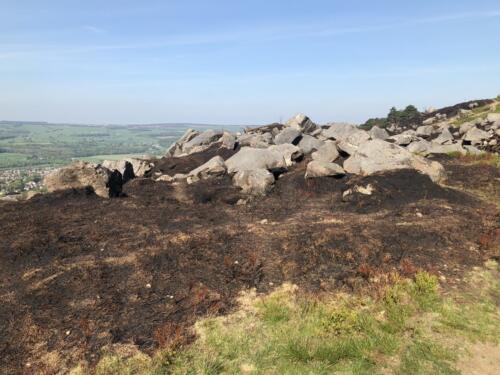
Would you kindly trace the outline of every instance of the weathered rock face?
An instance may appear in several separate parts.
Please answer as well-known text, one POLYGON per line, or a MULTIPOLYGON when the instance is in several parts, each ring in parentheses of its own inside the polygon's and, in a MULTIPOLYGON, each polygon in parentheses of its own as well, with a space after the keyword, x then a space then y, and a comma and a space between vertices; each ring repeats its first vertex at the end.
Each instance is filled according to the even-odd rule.
POLYGON ((265 148, 269 147, 272 143, 273 137, 271 133, 261 133, 263 134, 257 133, 258 134, 250 133, 245 133, 237 138, 238 143, 243 147, 261 148, 265 148))
POLYGON ((99 196, 106 198, 120 196, 123 183, 121 174, 118 170, 112 172, 108 169, 99 165, 83 162, 77 162, 69 166, 55 171, 44 178, 44 183, 49 192, 70 189, 90 188, 99 196))
POLYGON ((132 163, 126 160, 121 160, 113 161, 107 160, 102 163, 102 166, 110 170, 111 171, 117 170, 118 171, 122 174, 123 183, 125 183, 136 177, 132 163))
POLYGON ((314 160, 308 163, 306 171, 305 178, 325 177, 332 176, 342 176, 346 174, 343 168, 337 164, 321 161, 314 161, 314 160))
POLYGON ((336 160, 339 156, 340 155, 335 142, 331 141, 326 141, 317 151, 312 153, 312 159, 318 161, 328 162, 332 162, 336 160))
POLYGON ((197 135, 187 142, 183 144, 182 149, 185 153, 189 153, 199 151, 203 149, 203 146, 209 146, 210 144, 215 142, 222 137, 223 133, 209 129, 197 135))
POLYGON ((268 170, 273 169, 286 168, 287 165, 282 152, 265 149, 246 147, 243 148, 225 162, 229 173, 260 169, 266 169, 268 170))
POLYGON ((429 161, 422 157, 413 154, 404 148, 381 140, 372 140, 362 144, 354 154, 344 162, 344 169, 349 173, 364 175, 370 175, 379 172, 397 169, 414 169, 422 173, 429 175, 433 181, 438 182, 445 178, 444 168, 439 163, 429 161))
POLYGON ((471 122, 466 122, 461 125, 459 129, 459 134, 463 135, 464 134, 468 132, 468 131, 474 127, 474 124, 471 122))
POLYGON ((266 169, 255 169, 253 170, 243 170, 236 173, 233 177, 233 184, 241 188, 243 193, 253 195, 265 195, 272 187, 275 181, 273 174, 266 169))
POLYGON ((207 162, 199 167, 191 171, 188 175, 187 180, 188 184, 194 183, 200 180, 224 175, 227 170, 225 163, 222 157, 218 156, 214 157, 207 162))
POLYGON ((366 142, 370 139, 370 135, 365 131, 359 130, 352 133, 346 139, 338 141, 338 149, 348 154, 348 155, 352 155, 362 143, 366 142))
POLYGON ((304 153, 304 154, 308 154, 314 151, 319 149, 324 143, 324 142, 310 135, 304 134, 302 138, 298 144, 298 147, 300 147, 304 153))
POLYGON ((463 138, 464 141, 469 142, 473 145, 478 145, 482 144, 483 141, 489 138, 490 138, 490 134, 487 132, 477 128, 478 127, 472 127, 472 128, 468 130, 465 134, 463 138))
POLYGON ((421 126, 416 129, 416 134, 419 136, 423 137, 427 137, 431 136, 434 132, 435 131, 433 126, 429 125, 423 125, 425 126, 421 126))
POLYGON ((350 124, 344 123, 333 123, 326 129, 322 129, 321 135, 327 139, 340 140, 344 140, 352 134, 360 130, 355 126, 350 124))
POLYGON ((412 134, 405 134, 401 133, 401 134, 394 135, 386 139, 389 141, 393 142, 397 145, 404 146, 408 145, 413 142, 417 141, 420 139, 418 137, 412 134))
POLYGON ((486 121, 496 126, 496 127, 500 127, 500 113, 489 113, 486 118, 486 121))
POLYGON ((301 131, 291 127, 284 129, 274 137, 274 142, 276 145, 285 144, 292 144, 297 145, 301 139, 302 135, 301 131))
POLYGON ((386 140, 389 136, 388 132, 384 129, 375 126, 370 129, 369 134, 372 139, 377 139, 386 140))
POLYGON ((279 145, 273 145, 268 148, 269 151, 274 152, 281 154, 285 161, 287 167, 292 166, 297 161, 301 159, 304 155, 302 151, 299 147, 292 144, 281 144, 279 145))
POLYGON ((187 129, 183 136, 168 149, 166 155, 171 157, 174 156, 178 156, 182 154, 183 154, 183 148, 184 144, 190 141, 194 138, 199 135, 199 132, 192 129, 187 129))
POLYGON ((317 127, 308 117, 303 114, 298 114, 295 116, 287 121, 285 125, 301 132, 306 133, 310 133, 317 129, 317 127))
POLYGON ((236 137, 232 134, 228 132, 224 132, 221 138, 220 137, 221 146, 228 149, 233 150, 235 149, 237 142, 236 137))
POLYGON ((150 161, 142 159, 136 158, 125 158, 127 159, 114 161, 107 160, 102 163, 102 166, 112 171, 117 170, 121 173, 123 177, 124 183, 135 177, 143 177, 152 169, 154 165, 150 161))
POLYGON ((454 138, 448 128, 444 128, 446 129, 443 129, 440 135, 435 139, 434 138, 433 142, 443 145, 446 144, 451 144, 454 140, 454 138))

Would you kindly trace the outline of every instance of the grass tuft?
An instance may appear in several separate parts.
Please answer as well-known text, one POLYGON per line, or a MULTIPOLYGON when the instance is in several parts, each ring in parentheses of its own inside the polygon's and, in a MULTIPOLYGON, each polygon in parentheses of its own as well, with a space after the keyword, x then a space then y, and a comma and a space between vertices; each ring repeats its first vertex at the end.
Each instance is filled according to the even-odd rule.
POLYGON ((418 272, 413 280, 398 279, 386 290, 382 298, 376 300, 350 296, 336 296, 329 299, 319 299, 300 295, 288 285, 267 296, 241 298, 245 301, 241 309, 228 316, 202 320, 195 326, 198 338, 192 345, 175 353, 160 353, 154 358, 140 355, 123 360, 111 355, 100 361, 97 374, 326 374, 365 374, 382 373, 405 374, 459 374, 456 365, 457 359, 464 354, 463 348, 477 341, 500 342, 499 300, 500 294, 498 263, 489 261, 486 268, 477 270, 468 277, 467 286, 453 296, 445 297, 440 293, 437 277, 424 272, 418 272))

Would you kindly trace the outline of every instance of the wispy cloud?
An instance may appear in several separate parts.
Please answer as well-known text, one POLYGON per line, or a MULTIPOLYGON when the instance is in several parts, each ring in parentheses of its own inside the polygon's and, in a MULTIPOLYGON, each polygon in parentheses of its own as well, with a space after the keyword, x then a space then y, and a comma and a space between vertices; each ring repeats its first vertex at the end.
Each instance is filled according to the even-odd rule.
POLYGON ((86 25, 82 27, 84 28, 83 29, 92 33, 97 34, 101 34, 105 32, 105 30, 99 27, 98 27, 91 25, 86 25))
MULTIPOLYGON (((260 29, 242 30, 234 30, 216 33, 188 34, 173 35, 166 38, 151 40, 140 40, 123 43, 115 42, 107 44, 82 45, 77 47, 60 45, 47 46, 35 45, 19 45, 12 50, 9 45, 0 45, 0 58, 30 53, 37 55, 42 53, 59 54, 92 53, 90 52, 124 50, 155 49, 178 46, 202 45, 249 42, 269 42, 280 40, 303 38, 325 38, 344 35, 377 32, 398 29, 427 24, 443 24, 451 22, 464 20, 485 19, 500 17, 500 10, 490 10, 492 11, 445 14, 427 17, 387 21, 368 25, 356 25, 345 27, 330 27, 326 25, 301 25, 265 27, 260 29)), ((94 25, 85 25, 82 29, 95 34, 103 34, 107 31, 94 25)))

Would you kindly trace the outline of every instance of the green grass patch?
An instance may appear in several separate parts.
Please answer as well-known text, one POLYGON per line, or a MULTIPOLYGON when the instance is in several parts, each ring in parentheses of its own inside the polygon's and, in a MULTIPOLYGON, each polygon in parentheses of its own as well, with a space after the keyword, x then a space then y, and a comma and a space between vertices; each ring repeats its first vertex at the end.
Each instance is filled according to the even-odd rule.
MULTIPOLYGON (((468 115, 463 116, 459 116, 454 120, 452 121, 451 125, 457 127, 465 123, 477 120, 479 119, 484 120, 488 114, 492 112, 492 105, 488 104, 483 106, 471 109, 468 115)), ((499 108, 498 104, 493 111, 494 112, 498 112, 499 108)))
MULTIPOLYGON (((424 272, 418 273, 413 280, 399 279, 384 290, 383 298, 375 299, 344 295, 323 299, 301 295, 294 287, 286 285, 269 295, 258 297, 251 294, 241 297, 241 308, 231 315, 204 319, 196 324, 197 340, 189 347, 161 351, 153 358, 140 354, 124 359, 112 354, 104 357, 97 367, 97 374, 306 374, 459 374, 456 365, 458 358, 465 354, 464 347, 477 341, 498 343, 500 339, 500 319, 498 302, 500 298, 499 268, 497 263, 491 261, 486 268, 477 269, 467 277, 467 287, 445 297, 440 291, 436 277, 424 272)), ((74 374, 85 374, 84 367, 79 367, 74 374)))

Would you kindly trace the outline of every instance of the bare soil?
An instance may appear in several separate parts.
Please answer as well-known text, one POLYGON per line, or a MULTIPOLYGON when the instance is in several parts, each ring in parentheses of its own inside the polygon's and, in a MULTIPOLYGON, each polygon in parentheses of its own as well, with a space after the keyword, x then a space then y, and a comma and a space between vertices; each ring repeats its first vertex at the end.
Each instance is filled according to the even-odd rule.
MULTIPOLYGON (((0 203, 0 374, 30 374, 49 373, 55 362, 62 373, 84 359, 91 365, 98 360, 103 347, 115 344, 133 344, 150 353, 180 333, 189 341, 189 327, 202 315, 228 313, 241 290, 254 287, 261 291, 268 291, 286 281, 295 283, 310 293, 338 290, 355 291, 366 287, 377 274, 395 271, 409 276, 420 268, 445 276, 450 283, 460 278, 463 271, 499 255, 500 211, 488 199, 500 176, 498 169, 490 166, 484 168, 444 158, 445 167, 451 171, 447 187, 437 186, 428 178, 413 171, 405 170, 363 178, 359 177, 304 179, 305 162, 300 163, 289 173, 281 176, 271 194, 242 205, 236 205, 241 196, 228 177, 186 186, 155 182, 150 179, 134 179, 124 186, 125 198, 102 199, 85 190, 74 190, 37 196, 26 202, 0 203), (375 187, 375 193, 344 198, 341 193, 353 185, 375 187), (471 184, 479 194, 473 194, 463 187, 471 184)), ((193 161, 162 161, 156 170, 172 169, 179 173, 211 155, 205 153, 193 161)))

